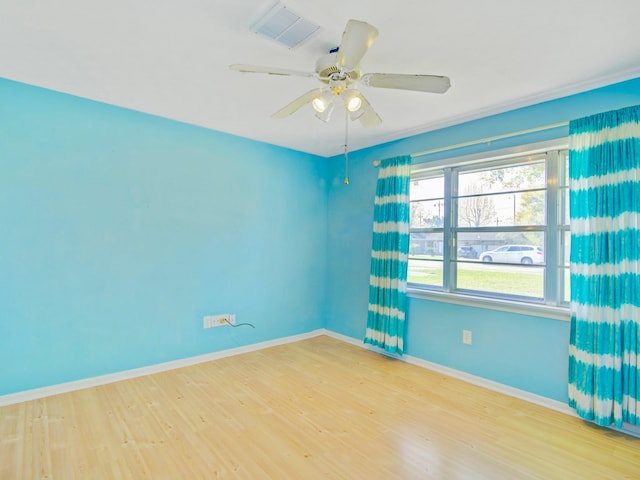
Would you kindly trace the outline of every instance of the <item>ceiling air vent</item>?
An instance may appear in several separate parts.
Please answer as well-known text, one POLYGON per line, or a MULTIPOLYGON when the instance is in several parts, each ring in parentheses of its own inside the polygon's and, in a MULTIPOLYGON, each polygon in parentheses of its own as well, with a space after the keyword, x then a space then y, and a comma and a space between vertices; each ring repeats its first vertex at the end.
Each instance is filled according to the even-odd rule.
POLYGON ((283 5, 279 3, 273 7, 253 26, 252 30, 256 32, 280 43, 288 48, 292 49, 300 45, 318 31, 320 27, 316 24, 302 18, 283 5))

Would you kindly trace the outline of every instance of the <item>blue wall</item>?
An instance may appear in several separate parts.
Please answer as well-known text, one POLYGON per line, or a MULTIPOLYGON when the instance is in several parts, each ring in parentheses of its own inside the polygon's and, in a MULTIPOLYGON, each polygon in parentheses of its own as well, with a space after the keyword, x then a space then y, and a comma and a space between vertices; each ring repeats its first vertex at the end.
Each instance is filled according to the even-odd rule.
MULTIPOLYGON (((343 186, 343 157, 325 159, 0 79, 0 395, 129 369, 325 328, 360 340, 365 334, 373 202, 377 172, 371 161, 564 121, 601 111, 640 103, 640 79, 626 82, 350 153, 350 186, 343 186), (201 329, 203 315, 229 312, 257 327, 201 329)), ((407 354, 561 401, 566 400, 568 322, 411 298, 409 302, 407 354), (461 329, 473 330, 473 346, 461 345, 461 329)), ((414 160, 419 162, 566 136, 566 127, 414 160)))
MULTIPOLYGON (((407 154, 566 121, 595 113, 640 103, 640 78, 493 116, 355 152, 349 154, 350 172, 350 186, 344 187, 341 183, 344 169, 343 158, 339 156, 331 159, 328 232, 328 300, 326 325, 328 329, 357 339, 364 338, 368 299, 369 262, 373 208, 377 172, 371 161, 396 155, 407 154)), ((569 323, 564 321, 410 298, 407 319, 407 354, 559 401, 566 402, 569 323), (462 345, 462 329, 473 330, 473 346, 462 345)), ((414 163, 491 150, 568 136, 568 126, 547 131, 415 159, 414 163)))
POLYGON ((327 163, 325 159, 0 79, 0 395, 95 376, 306 332, 325 326, 327 163), (203 315, 235 312, 238 322, 252 322, 256 327, 202 329, 203 315))

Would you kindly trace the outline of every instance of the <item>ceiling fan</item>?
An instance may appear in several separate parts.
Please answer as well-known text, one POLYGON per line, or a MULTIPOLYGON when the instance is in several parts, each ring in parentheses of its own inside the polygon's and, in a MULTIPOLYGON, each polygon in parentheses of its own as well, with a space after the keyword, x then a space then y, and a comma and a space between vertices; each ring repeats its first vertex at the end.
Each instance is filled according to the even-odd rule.
POLYGON ((355 20, 348 20, 340 46, 317 60, 315 73, 284 69, 242 64, 231 64, 229 69, 243 72, 287 76, 315 77, 322 85, 304 94, 273 114, 271 118, 282 119, 292 114, 310 102, 318 117, 327 123, 334 108, 334 102, 338 97, 342 100, 351 120, 359 120, 364 127, 373 127, 380 124, 382 120, 359 90, 359 84, 373 87, 437 93, 444 93, 450 88, 450 80, 447 76, 379 73, 361 73, 360 62, 378 35, 378 30, 366 22, 355 20))

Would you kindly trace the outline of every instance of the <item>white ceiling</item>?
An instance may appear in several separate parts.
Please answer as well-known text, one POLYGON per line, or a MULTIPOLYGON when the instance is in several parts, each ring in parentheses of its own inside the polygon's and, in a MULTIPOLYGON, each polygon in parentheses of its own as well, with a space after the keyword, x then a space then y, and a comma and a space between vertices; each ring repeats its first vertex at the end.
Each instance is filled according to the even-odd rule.
POLYGON ((361 63, 364 72, 437 74, 450 76, 453 87, 443 95, 365 87, 360 88, 384 121, 380 126, 367 130, 356 121, 349 125, 350 151, 573 93, 640 76, 639 0, 448 0, 400 0, 380 2, 361 0, 281 0, 290 10, 322 27, 317 35, 293 51, 251 32, 250 27, 276 0, 0 0, 0 77, 10 79, 327 157, 343 151, 345 124, 341 113, 325 124, 315 117, 309 105, 284 120, 273 120, 269 115, 319 84, 316 79, 240 73, 228 70, 229 63, 247 63, 314 72, 316 58, 339 45, 347 19, 363 20, 379 28, 379 36, 361 63))

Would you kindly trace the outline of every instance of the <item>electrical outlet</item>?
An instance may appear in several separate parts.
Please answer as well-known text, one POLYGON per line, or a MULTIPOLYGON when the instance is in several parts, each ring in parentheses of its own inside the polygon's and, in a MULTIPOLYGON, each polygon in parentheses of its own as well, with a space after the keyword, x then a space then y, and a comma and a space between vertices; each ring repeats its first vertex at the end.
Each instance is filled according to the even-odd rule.
POLYGON ((462 338, 463 344, 470 345, 472 344, 472 332, 469 330, 463 330, 462 338))
POLYGON ((220 326, 231 325, 235 325, 235 314, 221 314, 219 315, 204 316, 203 321, 203 328, 206 329, 220 326))

